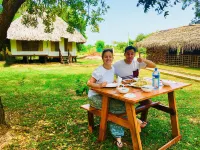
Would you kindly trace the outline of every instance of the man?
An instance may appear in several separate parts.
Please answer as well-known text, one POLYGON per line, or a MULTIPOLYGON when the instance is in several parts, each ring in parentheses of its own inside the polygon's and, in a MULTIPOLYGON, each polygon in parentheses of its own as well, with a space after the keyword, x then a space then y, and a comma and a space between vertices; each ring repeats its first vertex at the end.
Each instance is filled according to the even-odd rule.
POLYGON ((123 60, 121 60, 115 63, 114 66, 116 75, 121 77, 123 79, 131 79, 138 76, 134 76, 134 72, 139 70, 140 69, 148 67, 150 68, 154 68, 157 66, 152 61, 145 59, 144 59, 140 57, 135 60, 134 59, 136 52, 136 48, 132 46, 129 46, 125 48, 125 52, 124 53, 125 59, 123 60))
MULTIPOLYGON (((138 60, 134 60, 134 59, 136 52, 136 48, 132 46, 127 46, 124 53, 125 59, 117 62, 113 65, 115 69, 115 74, 123 79, 131 79, 135 77, 138 77, 139 72, 139 68, 140 69, 148 67, 150 68, 154 68, 157 66, 152 61, 145 59, 144 59, 139 56, 140 57, 136 59, 138 60)), ((144 110, 141 115, 141 119, 142 121, 146 121, 147 116, 148 112, 148 110, 144 110)), ((141 102, 140 101, 140 106, 144 105, 152 103, 151 102, 151 100, 146 100, 141 102)))

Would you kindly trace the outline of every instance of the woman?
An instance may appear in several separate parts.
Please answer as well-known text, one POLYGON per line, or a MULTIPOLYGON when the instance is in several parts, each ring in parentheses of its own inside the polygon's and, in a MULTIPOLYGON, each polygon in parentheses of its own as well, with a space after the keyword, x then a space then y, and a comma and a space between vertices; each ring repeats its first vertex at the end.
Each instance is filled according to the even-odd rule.
MULTIPOLYGON (((115 74, 114 68, 112 65, 113 57, 113 53, 112 49, 105 49, 104 51, 103 49, 102 55, 103 65, 102 65, 95 69, 93 73, 92 72, 92 76, 88 81, 87 85, 94 88, 100 88, 107 87, 105 86, 109 83, 113 83, 114 81, 114 72, 115 74)), ((124 129, 123 127, 111 122, 110 124, 109 122, 109 126, 111 133, 116 140, 117 141, 116 143, 119 148, 120 148, 124 145, 123 144, 121 140, 121 137, 124 136, 124 129)), ((114 99, 110 99, 109 102, 109 112, 113 113, 114 114, 121 114, 126 112, 126 110, 124 102, 114 99)), ((102 96, 90 89, 88 93, 89 102, 91 106, 97 108, 97 109, 101 109, 102 100, 102 96)))

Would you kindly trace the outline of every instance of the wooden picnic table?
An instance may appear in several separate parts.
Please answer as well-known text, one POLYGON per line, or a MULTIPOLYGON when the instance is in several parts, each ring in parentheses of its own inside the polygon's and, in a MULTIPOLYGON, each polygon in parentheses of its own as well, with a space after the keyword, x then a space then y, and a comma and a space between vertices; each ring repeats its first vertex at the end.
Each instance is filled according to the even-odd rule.
POLYGON ((103 99, 102 100, 102 105, 101 116, 98 141, 103 141, 105 138, 107 127, 107 120, 109 116, 108 117, 109 98, 114 98, 125 102, 127 118, 129 118, 125 120, 116 117, 115 119, 115 123, 130 129, 133 147, 134 150, 142 150, 142 145, 140 137, 138 125, 136 117, 135 104, 144 100, 152 98, 158 96, 162 94, 168 94, 168 99, 169 107, 160 104, 154 107, 155 108, 162 111, 166 112, 170 114, 172 133, 173 139, 160 148, 160 150, 163 150, 178 142, 181 138, 178 120, 178 116, 177 112, 175 94, 175 90, 176 90, 192 85, 190 84, 178 82, 174 82, 176 83, 171 83, 171 85, 169 86, 164 86, 158 89, 148 93, 142 91, 141 89, 137 88, 129 87, 129 93, 133 93, 137 96, 134 98, 127 98, 123 96, 125 95, 120 93, 115 89, 117 88, 92 88, 93 90, 102 95, 103 99))

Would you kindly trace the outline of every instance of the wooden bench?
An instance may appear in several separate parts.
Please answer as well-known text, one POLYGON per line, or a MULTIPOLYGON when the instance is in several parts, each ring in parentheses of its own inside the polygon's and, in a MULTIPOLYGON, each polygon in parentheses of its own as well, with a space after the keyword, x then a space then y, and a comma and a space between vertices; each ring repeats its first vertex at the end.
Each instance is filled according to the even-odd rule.
MULTIPOLYGON (((85 109, 86 111, 87 109, 88 117, 88 124, 89 132, 92 133, 94 128, 94 115, 101 117, 101 110, 99 109, 93 108, 95 107, 90 106, 90 104, 86 104, 81 106, 81 108, 85 109)), ((120 125, 124 127, 129 129, 130 127, 128 120, 125 118, 123 117, 126 116, 126 112, 125 114, 116 114, 108 113, 107 121, 110 121, 120 125)), ((160 102, 153 102, 151 103, 146 105, 140 106, 136 108, 136 112, 137 114, 143 111, 147 110, 151 107, 153 107, 160 104, 160 102)), ((139 125, 138 124, 139 130, 139 131, 141 130, 139 125)))

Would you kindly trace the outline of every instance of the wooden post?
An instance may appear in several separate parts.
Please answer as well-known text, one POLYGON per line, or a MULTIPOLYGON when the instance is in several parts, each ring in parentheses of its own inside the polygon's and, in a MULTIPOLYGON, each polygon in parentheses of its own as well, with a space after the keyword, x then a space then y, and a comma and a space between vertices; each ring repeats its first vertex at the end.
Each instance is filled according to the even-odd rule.
POLYGON ((101 118, 99 132, 99 136, 98 140, 101 141, 105 140, 106 132, 107 128, 107 124, 108 110, 109 104, 108 97, 104 95, 103 94, 102 101, 102 105, 101 114, 101 118))
POLYGON ((130 124, 130 129, 132 141, 133 146, 134 150, 142 150, 142 146, 139 132, 138 124, 136 116, 135 108, 132 104, 126 103, 126 110, 128 118, 128 120, 130 124))
POLYGON ((171 119, 172 131, 172 135, 173 137, 180 136, 180 132, 179 128, 178 117, 176 105, 176 101, 175 99, 174 92, 171 92, 169 93, 168 94, 169 108, 174 109, 172 110, 176 113, 173 115, 172 114, 170 115, 171 119))

